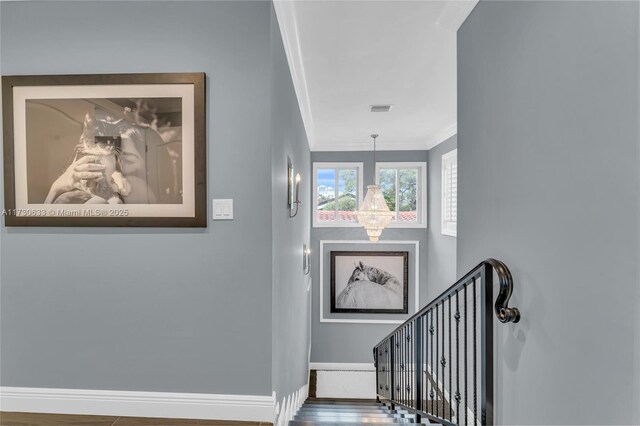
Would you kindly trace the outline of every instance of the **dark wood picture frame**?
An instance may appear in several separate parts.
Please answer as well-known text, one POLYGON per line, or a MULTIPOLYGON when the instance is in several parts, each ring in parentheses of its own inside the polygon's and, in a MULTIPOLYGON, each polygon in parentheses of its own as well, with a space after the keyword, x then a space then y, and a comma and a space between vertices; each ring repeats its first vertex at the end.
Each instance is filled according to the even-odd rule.
MULTIPOLYGON (((409 270, 409 251, 330 251, 330 313, 365 313, 388 314, 408 314, 409 270), (347 257, 351 258, 358 257, 390 257, 388 256, 400 257, 402 262, 402 301, 403 307, 399 309, 367 308, 341 308, 336 306, 336 301, 338 296, 336 293, 336 270, 337 262, 339 257, 347 257)), ((375 267, 377 265, 367 265, 375 267)))
MULTIPOLYGON (((154 73, 150 74, 67 75, 2 76, 2 84, 4 171, 4 206, 5 226, 54 226, 131 227, 207 227, 206 179, 206 77, 204 73, 154 73), (126 216, 117 212, 112 216, 105 207, 100 207, 99 215, 59 215, 42 210, 42 214, 29 212, 27 207, 23 209, 16 205, 16 149, 14 113, 14 88, 50 86, 56 90, 61 86, 90 86, 94 87, 124 86, 139 87, 153 85, 191 85, 193 89, 193 123, 181 123, 181 127, 193 125, 189 131, 193 136, 193 158, 182 157, 181 166, 189 167, 193 164, 193 171, 188 174, 193 176, 193 206, 189 202, 188 207, 193 214, 177 216, 144 215, 126 216)), ((154 204, 149 204, 145 208, 152 209, 154 204)), ((20 129, 22 134, 26 134, 26 130, 20 129)), ((163 97, 152 95, 148 98, 163 97)), ((26 143, 26 137, 20 143, 26 143)), ((115 204, 122 207, 127 204, 115 204)), ((26 168, 26 163, 20 167, 26 168)))

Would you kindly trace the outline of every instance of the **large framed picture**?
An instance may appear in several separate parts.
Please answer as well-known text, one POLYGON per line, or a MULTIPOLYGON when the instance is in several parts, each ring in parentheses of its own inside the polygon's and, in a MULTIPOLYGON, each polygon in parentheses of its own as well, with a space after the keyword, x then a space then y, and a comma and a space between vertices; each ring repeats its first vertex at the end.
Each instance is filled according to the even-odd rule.
POLYGON ((205 73, 172 73, 165 74, 66 75, 48 76, 2 76, 3 103, 5 196, 3 212, 6 226, 137 226, 160 227, 206 227, 206 156, 205 73))
POLYGON ((409 268, 408 261, 409 253, 405 251, 330 251, 330 287, 331 313, 375 313, 404 314, 408 313, 408 294, 409 268))

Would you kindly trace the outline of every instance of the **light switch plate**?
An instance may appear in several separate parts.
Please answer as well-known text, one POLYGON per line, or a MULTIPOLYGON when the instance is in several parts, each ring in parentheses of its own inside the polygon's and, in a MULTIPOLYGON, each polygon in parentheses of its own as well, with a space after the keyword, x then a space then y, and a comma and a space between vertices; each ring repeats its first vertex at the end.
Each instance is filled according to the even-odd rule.
POLYGON ((233 199, 213 199, 213 220, 233 220, 233 199))

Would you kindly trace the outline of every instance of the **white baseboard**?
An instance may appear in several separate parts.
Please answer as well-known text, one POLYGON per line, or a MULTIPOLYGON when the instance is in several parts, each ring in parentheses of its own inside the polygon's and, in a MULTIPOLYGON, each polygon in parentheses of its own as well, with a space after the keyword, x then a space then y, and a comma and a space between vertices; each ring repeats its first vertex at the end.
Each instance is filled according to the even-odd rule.
POLYGON ((375 368, 373 363, 317 363, 311 363, 310 368, 316 371, 316 396, 322 398, 363 398, 374 399, 376 396, 376 387, 375 368))
POLYGON ((273 422, 276 408, 275 394, 269 396, 150 392, 32 388, 0 387, 0 411, 13 412, 100 415, 169 418, 184 418, 214 420, 260 421, 273 422))
POLYGON ((305 384, 296 392, 284 398, 281 403, 277 403, 276 408, 276 419, 274 423, 275 426, 286 426, 293 418, 304 403, 308 396, 308 384, 305 384))
POLYGON ((355 398, 376 399, 376 379, 374 371, 325 371, 319 370, 317 373, 316 396, 320 398, 355 398))

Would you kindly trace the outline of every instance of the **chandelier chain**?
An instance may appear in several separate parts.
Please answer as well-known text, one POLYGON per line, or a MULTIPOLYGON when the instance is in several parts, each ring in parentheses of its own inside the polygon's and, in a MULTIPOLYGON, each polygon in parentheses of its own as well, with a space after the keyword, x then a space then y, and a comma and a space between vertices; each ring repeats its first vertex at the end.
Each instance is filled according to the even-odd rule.
MULTIPOLYGON (((374 168, 375 170, 376 162, 376 140, 379 135, 377 134, 372 134, 371 136, 373 139, 374 146, 373 153, 373 162, 374 168)), ((374 180, 375 182, 375 179, 374 180)))

